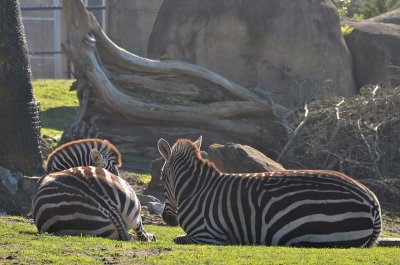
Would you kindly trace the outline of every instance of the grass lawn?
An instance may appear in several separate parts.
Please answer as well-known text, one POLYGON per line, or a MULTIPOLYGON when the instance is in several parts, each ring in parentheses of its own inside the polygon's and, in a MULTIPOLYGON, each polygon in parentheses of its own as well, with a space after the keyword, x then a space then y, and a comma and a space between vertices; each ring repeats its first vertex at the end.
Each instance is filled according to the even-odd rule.
POLYGON ((177 245, 171 242, 174 237, 183 233, 182 229, 162 226, 146 225, 147 231, 156 234, 158 239, 157 243, 124 242, 100 238, 88 237, 60 237, 47 234, 39 234, 33 224, 29 223, 27 219, 20 217, 0 217, 0 264, 7 264, 138 264, 280 264, 400 264, 400 248, 386 248, 380 247, 369 249, 325 249, 247 246, 223 246, 225 247, 202 245, 177 245))
POLYGON ((73 119, 79 104, 76 95, 76 91, 69 91, 69 87, 71 86, 73 80, 66 80, 49 79, 45 80, 37 80, 33 81, 33 87, 36 100, 40 102, 40 116, 42 128, 41 134, 53 137, 61 136, 64 130, 69 126, 73 119))

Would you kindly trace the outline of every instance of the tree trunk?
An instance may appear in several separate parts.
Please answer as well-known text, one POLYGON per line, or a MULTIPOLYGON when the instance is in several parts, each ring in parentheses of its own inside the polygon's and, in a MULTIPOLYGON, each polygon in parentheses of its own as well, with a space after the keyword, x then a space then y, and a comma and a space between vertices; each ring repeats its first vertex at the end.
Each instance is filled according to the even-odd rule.
POLYGON ((3 166, 12 170, 16 170, 28 175, 41 173, 43 171, 42 164, 41 152, 39 148, 40 138, 40 123, 37 103, 34 98, 32 87, 30 66, 28 59, 28 52, 23 25, 21 19, 20 5, 18 0, 0 0, 0 125, 0 164, 3 166))
POLYGON ((287 109, 271 101, 267 96, 258 94, 200 66, 177 61, 166 61, 150 60, 130 53, 115 45, 103 32, 92 13, 86 11, 81 0, 63 0, 65 20, 68 30, 69 42, 63 46, 65 52, 74 64, 77 81, 74 87, 78 90, 80 105, 79 112, 73 124, 64 134, 64 139, 73 139, 89 137, 99 137, 109 139, 120 148, 121 152, 139 156, 148 155, 154 158, 158 156, 156 142, 161 136, 173 142, 178 138, 188 138, 197 139, 200 134, 204 136, 205 144, 235 141, 263 148, 278 148, 279 144, 274 135, 283 135, 283 128, 277 120, 287 113, 287 109))

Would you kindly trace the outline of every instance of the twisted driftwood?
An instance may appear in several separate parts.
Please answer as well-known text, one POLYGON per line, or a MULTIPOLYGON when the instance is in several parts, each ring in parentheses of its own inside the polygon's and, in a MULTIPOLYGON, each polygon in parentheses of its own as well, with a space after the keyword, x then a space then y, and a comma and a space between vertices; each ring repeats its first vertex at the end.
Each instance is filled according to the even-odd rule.
POLYGON ((156 138, 163 137, 168 139, 184 137, 197 137, 202 133, 209 142, 238 141, 265 149, 278 147, 273 135, 282 135, 282 126, 274 122, 287 112, 285 108, 272 102, 261 93, 257 94, 217 74, 197 65, 176 61, 165 61, 151 60, 134 55, 114 44, 102 30, 92 13, 86 11, 81 0, 64 0, 63 3, 69 42, 63 45, 63 50, 74 64, 77 81, 73 87, 77 89, 80 102, 78 114, 74 122, 64 134, 64 138, 72 138, 99 137, 108 138, 118 145, 122 152, 153 154, 156 138))

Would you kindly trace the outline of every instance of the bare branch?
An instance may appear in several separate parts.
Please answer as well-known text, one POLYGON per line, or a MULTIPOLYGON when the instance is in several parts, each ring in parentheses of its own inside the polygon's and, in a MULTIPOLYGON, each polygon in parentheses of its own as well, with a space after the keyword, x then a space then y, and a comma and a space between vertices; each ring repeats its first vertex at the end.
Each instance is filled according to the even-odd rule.
POLYGON ((308 119, 309 110, 308 109, 307 104, 305 104, 304 109, 305 110, 303 119, 294 131, 293 133, 284 147, 278 157, 276 161, 279 162, 286 153, 288 149, 291 145, 292 143, 295 139, 298 134, 304 126, 306 123, 308 119))

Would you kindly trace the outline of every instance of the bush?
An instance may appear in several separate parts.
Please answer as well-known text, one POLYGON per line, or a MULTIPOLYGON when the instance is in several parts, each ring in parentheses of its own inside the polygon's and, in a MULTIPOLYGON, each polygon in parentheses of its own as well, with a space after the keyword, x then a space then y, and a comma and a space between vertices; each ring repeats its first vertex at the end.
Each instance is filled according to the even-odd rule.
POLYGON ((358 20, 363 19, 367 19, 387 12, 400 7, 400 0, 366 0, 362 1, 342 0, 332 0, 338 10, 340 16, 346 17, 350 17, 358 20))
POLYGON ((362 89, 359 95, 354 98, 334 98, 330 100, 315 101, 308 106, 308 116, 302 112, 297 115, 293 122, 293 127, 297 127, 302 121, 304 126, 298 132, 293 141, 283 163, 288 168, 330 169, 339 171, 358 179, 372 187, 376 186, 375 191, 385 189, 385 196, 394 197, 400 200, 400 103, 400 88, 390 88, 378 86, 370 86, 362 89))

